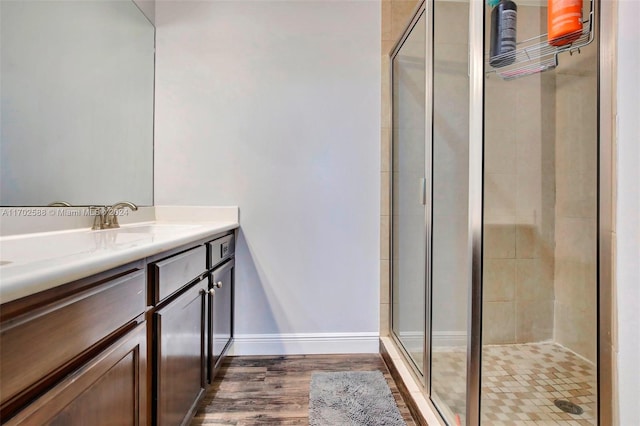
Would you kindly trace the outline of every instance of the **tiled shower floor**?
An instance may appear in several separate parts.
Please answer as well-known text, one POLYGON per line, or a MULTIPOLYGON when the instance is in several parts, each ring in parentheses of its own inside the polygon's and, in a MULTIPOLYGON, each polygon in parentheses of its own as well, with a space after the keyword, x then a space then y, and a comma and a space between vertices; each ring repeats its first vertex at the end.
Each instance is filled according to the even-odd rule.
MULTIPOLYGON (((483 347, 481 416, 483 425, 499 426, 506 425, 596 425, 596 371, 593 365, 561 346, 551 343, 531 344, 493 345, 483 347), (562 411, 553 404, 556 399, 567 400, 579 405, 584 411, 582 415, 573 415, 562 411)), ((435 349, 433 355, 433 366, 432 370, 433 392, 449 406, 450 411, 464 419, 465 407, 465 389, 466 351, 435 349)))

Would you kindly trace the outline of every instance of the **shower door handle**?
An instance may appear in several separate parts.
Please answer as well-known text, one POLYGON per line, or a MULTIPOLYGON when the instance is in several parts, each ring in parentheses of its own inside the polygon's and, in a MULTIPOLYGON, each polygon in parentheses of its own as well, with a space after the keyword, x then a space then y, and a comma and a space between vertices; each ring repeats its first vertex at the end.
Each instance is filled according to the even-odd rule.
POLYGON ((420 187, 420 192, 419 197, 421 205, 426 205, 426 178, 420 178, 419 189, 420 187))

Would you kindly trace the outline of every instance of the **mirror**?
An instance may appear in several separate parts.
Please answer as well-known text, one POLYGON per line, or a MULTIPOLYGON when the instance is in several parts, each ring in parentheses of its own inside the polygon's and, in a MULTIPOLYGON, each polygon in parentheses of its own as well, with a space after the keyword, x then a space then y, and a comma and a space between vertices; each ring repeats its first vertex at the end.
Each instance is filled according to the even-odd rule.
POLYGON ((112 0, 102 1, 2 1, 0 5, 0 92, 2 100, 0 115, 0 206, 40 206, 63 200, 74 205, 111 204, 125 199, 140 205, 153 205, 153 117, 155 28, 133 1, 112 0))

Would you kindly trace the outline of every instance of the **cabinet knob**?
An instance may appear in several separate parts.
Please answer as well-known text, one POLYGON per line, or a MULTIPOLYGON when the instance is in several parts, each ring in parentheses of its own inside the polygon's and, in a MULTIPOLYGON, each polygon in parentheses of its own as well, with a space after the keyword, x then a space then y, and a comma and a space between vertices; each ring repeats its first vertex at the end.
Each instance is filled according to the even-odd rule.
POLYGON ((212 288, 207 290, 203 289, 200 290, 200 294, 204 295, 208 294, 212 296, 215 295, 215 289, 212 288))
POLYGON ((215 287, 220 288, 222 288, 223 282, 221 281, 217 281, 219 282, 215 283, 215 287))
POLYGON ((212 296, 216 295, 215 294, 215 289, 212 288, 208 290, 208 293, 212 296))

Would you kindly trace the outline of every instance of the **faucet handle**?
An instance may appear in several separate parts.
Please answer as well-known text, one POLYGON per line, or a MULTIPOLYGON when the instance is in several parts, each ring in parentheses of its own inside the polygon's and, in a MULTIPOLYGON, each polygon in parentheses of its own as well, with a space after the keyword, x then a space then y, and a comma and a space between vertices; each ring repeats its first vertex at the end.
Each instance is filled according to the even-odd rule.
POLYGON ((89 211, 92 215, 95 210, 94 218, 94 222, 91 230, 99 230, 104 229, 105 217, 105 210, 106 210, 104 206, 90 206, 89 211))

